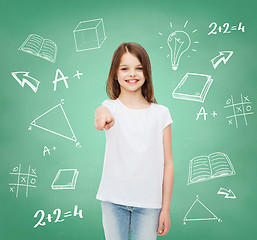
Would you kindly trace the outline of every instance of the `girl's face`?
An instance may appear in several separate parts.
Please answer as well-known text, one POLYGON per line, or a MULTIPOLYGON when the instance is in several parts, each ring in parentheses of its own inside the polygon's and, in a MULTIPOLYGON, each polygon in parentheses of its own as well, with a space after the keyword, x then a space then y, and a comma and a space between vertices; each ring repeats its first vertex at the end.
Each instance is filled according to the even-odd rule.
POLYGON ((121 91, 121 93, 128 92, 136 92, 141 91, 141 88, 145 81, 145 79, 141 63, 136 56, 128 52, 122 56, 117 72, 117 76, 121 91))

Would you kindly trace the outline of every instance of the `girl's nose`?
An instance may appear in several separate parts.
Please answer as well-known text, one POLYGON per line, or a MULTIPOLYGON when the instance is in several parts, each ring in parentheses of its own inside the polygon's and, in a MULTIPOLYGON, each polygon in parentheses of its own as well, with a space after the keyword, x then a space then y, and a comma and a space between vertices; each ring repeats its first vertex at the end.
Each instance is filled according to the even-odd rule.
POLYGON ((131 70, 129 74, 130 77, 134 77, 135 75, 135 71, 133 70, 131 70))

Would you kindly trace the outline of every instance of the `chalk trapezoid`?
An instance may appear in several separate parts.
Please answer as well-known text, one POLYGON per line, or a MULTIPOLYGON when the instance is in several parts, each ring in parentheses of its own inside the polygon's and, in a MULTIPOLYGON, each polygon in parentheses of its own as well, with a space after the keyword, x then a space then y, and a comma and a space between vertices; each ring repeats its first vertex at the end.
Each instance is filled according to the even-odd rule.
POLYGON ((214 214, 200 201, 198 197, 197 198, 192 205, 186 214, 184 218, 184 222, 189 221, 195 221, 212 220, 218 220, 218 217, 214 214))
POLYGON ((60 103, 47 111, 32 121, 30 124, 41 129, 57 135, 64 138, 68 139, 72 141, 77 142, 76 136, 75 135, 72 129, 61 103, 60 103), (48 121, 50 120, 55 120, 53 121, 48 121), (62 123, 62 124, 59 123, 63 122, 62 123))

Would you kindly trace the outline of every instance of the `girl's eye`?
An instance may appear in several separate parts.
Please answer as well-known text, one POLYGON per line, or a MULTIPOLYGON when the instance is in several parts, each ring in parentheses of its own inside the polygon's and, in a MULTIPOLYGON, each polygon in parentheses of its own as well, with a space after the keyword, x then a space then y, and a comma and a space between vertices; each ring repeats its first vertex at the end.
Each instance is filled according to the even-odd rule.
POLYGON ((142 70, 142 67, 138 67, 137 70, 142 70))
POLYGON ((126 71, 128 69, 124 67, 122 68, 121 69, 121 70, 126 71))

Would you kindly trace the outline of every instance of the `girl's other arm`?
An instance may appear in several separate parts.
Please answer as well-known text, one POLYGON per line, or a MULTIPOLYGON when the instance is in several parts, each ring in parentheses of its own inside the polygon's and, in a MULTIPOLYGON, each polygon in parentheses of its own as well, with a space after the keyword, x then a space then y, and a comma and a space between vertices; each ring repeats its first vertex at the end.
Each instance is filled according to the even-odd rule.
POLYGON ((103 129, 107 130, 111 128, 114 124, 114 119, 107 107, 101 106, 97 108, 95 112, 95 128, 99 130, 103 130, 103 129))
POLYGON ((174 168, 172 156, 172 152, 171 131, 171 125, 168 125, 164 130, 163 138, 164 152, 164 174, 163 179, 162 200, 162 208, 159 219, 159 223, 158 236, 162 236, 167 234, 171 225, 170 214, 169 214, 171 198, 173 186, 174 178, 174 168))

